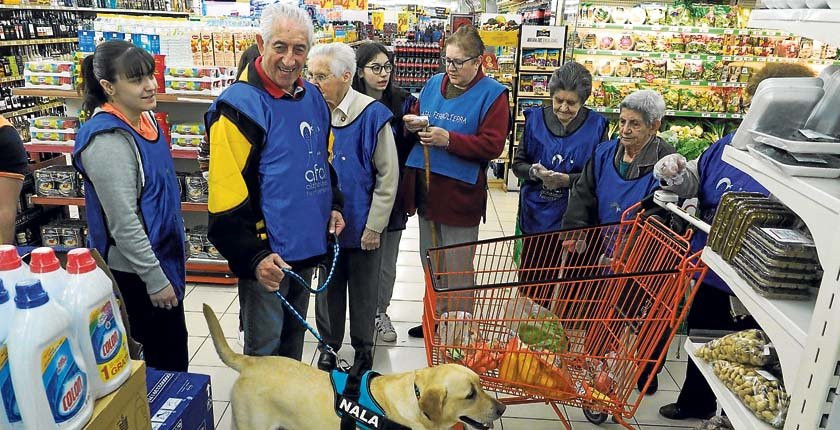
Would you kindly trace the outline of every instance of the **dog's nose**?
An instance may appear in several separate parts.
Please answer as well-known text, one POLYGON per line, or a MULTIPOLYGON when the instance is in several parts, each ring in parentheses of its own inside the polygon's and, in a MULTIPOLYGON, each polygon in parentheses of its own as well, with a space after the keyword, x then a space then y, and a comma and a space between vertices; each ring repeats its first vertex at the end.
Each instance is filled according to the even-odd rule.
POLYGON ((496 409, 496 413, 498 416, 502 416, 504 413, 506 409, 506 405, 502 403, 498 403, 495 409, 496 409))

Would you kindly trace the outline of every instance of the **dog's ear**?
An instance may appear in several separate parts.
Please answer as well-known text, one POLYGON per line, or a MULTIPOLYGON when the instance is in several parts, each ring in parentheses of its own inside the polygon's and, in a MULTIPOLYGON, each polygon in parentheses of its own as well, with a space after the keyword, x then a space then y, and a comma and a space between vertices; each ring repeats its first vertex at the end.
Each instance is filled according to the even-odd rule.
POLYGON ((443 415, 443 410, 445 401, 447 394, 446 390, 440 386, 433 386, 423 391, 419 400, 419 405, 422 412, 433 422, 440 422, 443 415))

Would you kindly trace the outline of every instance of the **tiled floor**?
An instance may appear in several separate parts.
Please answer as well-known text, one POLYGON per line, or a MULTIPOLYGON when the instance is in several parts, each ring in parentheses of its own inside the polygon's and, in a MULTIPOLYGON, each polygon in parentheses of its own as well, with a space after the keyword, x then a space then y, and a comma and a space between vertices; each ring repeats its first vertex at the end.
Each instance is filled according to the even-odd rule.
MULTIPOLYGON (((202 303, 207 303, 216 311, 226 336, 234 349, 241 353, 241 348, 236 341, 239 309, 236 288, 205 285, 190 285, 185 302, 191 359, 190 371, 211 375, 217 430, 232 430, 229 393, 237 374, 220 361, 208 337, 208 329, 200 311, 202 303)), ((406 371, 426 366, 425 352, 422 340, 412 339, 406 334, 407 329, 419 323, 422 311, 423 279, 419 255, 417 217, 410 219, 408 229, 404 232, 399 255, 397 277, 392 304, 388 311, 398 332, 397 343, 377 342, 374 352, 374 369, 383 373, 406 371)), ((684 352, 676 357, 681 343, 679 338, 673 342, 665 368, 660 375, 660 388, 658 393, 643 400, 631 423, 638 429, 659 430, 693 428, 698 421, 675 422, 658 416, 658 407, 675 400, 684 377, 686 356, 684 352)), ((488 206, 487 222, 481 226, 480 237, 485 238, 512 235, 514 231, 518 194, 492 189, 488 206)), ((509 407, 497 428, 508 430, 522 429, 535 430, 563 428, 550 406, 537 404, 509 407)), ((602 428, 616 430, 621 427, 609 421, 598 427, 588 423, 579 409, 566 408, 566 413, 575 430, 602 428)), ((316 347, 315 338, 308 334, 304 350, 304 360, 312 364, 315 359, 316 347)), ((352 360, 352 348, 348 345, 340 351, 342 356, 352 360)), ((314 325, 313 299, 308 312, 310 322, 314 325)))

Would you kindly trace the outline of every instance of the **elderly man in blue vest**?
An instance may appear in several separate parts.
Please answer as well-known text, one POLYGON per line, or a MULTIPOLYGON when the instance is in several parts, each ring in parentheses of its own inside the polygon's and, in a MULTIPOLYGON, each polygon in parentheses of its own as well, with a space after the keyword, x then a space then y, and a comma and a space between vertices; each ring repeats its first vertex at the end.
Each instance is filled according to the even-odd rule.
MULTIPOLYGON (((387 226, 396 195, 399 176, 399 165, 393 132, 390 123, 393 114, 385 105, 368 96, 356 91, 350 86, 357 69, 354 50, 344 43, 332 43, 314 47, 308 59, 309 79, 320 89, 330 108, 333 137, 331 148, 332 163, 337 173, 341 190, 345 198, 344 213, 346 228, 339 240, 341 248, 333 280, 327 291, 316 298, 316 320, 319 331, 328 345, 338 352, 344 336, 347 303, 349 299, 351 343, 355 351, 353 371, 363 372, 371 369, 377 304, 380 258, 380 235, 387 226)), ((317 366, 323 370, 332 370, 336 364, 335 356, 322 350, 317 366)))
POLYGON ((306 280, 311 279, 315 266, 326 257, 328 233, 341 234, 344 226, 342 215, 342 198, 335 173, 328 161, 328 141, 330 133, 330 111, 319 89, 299 78, 315 36, 311 19, 304 9, 284 4, 272 4, 263 11, 257 40, 261 55, 248 65, 234 84, 220 95, 205 115, 210 144, 209 207, 210 216, 208 234, 210 240, 228 261, 232 271, 240 278, 239 289, 245 342, 244 354, 258 356, 275 355, 301 359, 305 329, 283 305, 275 293, 279 292, 305 317, 309 301, 309 290, 286 276, 285 270, 292 269, 306 280))

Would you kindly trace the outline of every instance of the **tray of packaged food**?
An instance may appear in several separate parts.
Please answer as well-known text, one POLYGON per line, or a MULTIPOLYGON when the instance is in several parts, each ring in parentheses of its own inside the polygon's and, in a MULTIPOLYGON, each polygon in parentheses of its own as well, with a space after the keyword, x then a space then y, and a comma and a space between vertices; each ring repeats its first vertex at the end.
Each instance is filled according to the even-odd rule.
POLYGON ((787 257, 782 253, 772 250, 757 240, 752 240, 748 239, 743 242, 740 253, 748 253, 761 264, 769 268, 776 270, 789 270, 797 272, 816 272, 821 270, 821 266, 815 259, 805 258, 795 258, 787 257))
POLYGON ((734 200, 728 219, 723 219, 719 225, 720 231, 717 240, 718 252, 727 263, 740 249, 747 232, 752 226, 771 227, 788 227, 796 221, 795 215, 784 205, 765 197, 763 198, 746 198, 734 200))
POLYGON ((817 289, 812 281, 798 283, 788 279, 778 279, 767 276, 761 272, 761 268, 754 266, 740 258, 733 259, 733 266, 735 270, 748 285, 761 296, 770 299, 797 300, 806 300, 812 298, 815 294, 817 289))
POLYGON ((754 137, 755 142, 777 148, 786 151, 794 153, 833 154, 840 154, 840 139, 810 130, 804 130, 800 129, 792 132, 786 133, 786 136, 777 136, 772 133, 756 130, 749 130, 754 137))
POLYGON ((816 248, 812 238, 797 230, 786 228, 754 228, 747 232, 747 240, 756 242, 778 254, 791 258, 818 260, 816 248))
POLYGON ((774 166, 784 173, 791 176, 817 177, 820 178, 835 178, 840 177, 840 157, 828 154, 802 154, 790 152, 760 143, 753 143, 747 145, 749 152, 759 158, 774 166))

